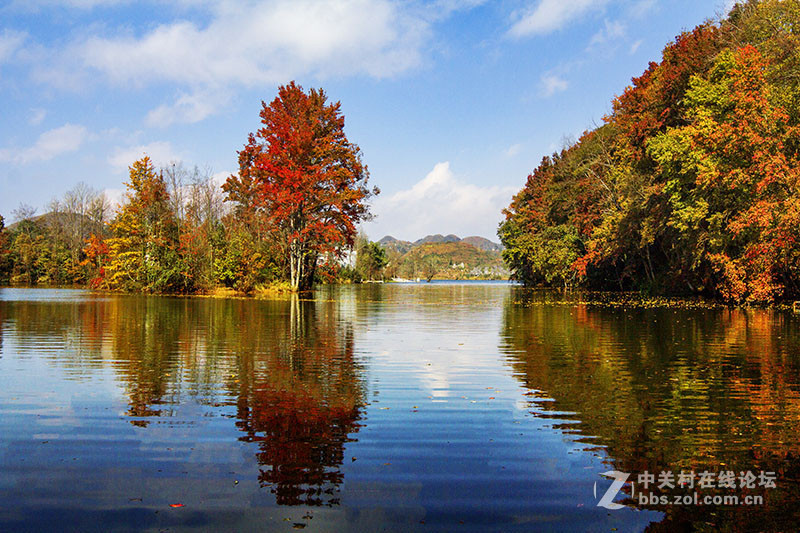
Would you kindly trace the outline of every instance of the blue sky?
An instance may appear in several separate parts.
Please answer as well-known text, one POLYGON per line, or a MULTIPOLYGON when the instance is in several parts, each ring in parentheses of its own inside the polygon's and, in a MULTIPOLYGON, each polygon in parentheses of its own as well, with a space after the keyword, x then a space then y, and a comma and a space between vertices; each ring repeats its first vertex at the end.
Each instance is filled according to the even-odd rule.
POLYGON ((375 240, 386 234, 411 241, 430 233, 480 235, 494 240, 500 212, 542 158, 602 121, 612 101, 678 32, 726 13, 731 0, 279 0, 7 0, 0 5, 0 212, 9 223, 21 202, 45 211, 48 203, 82 181, 117 199, 124 187, 128 165, 146 153, 161 165, 176 161, 209 169, 221 180, 237 168, 236 152, 257 127, 261 100, 271 101, 278 86, 293 79, 305 87, 323 87, 332 100, 341 100, 349 139, 360 146, 373 183, 383 191, 373 202, 374 219, 364 229, 375 240))

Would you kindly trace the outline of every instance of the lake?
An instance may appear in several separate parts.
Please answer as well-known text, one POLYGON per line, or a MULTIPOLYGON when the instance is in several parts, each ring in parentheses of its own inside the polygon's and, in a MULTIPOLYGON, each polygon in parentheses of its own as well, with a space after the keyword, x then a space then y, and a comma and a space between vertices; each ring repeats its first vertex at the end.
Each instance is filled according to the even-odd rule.
POLYGON ((68 289, 0 289, 0 530, 151 531, 569 531, 796 530, 800 521, 800 316, 781 311, 716 308, 693 302, 655 306, 643 300, 593 302, 579 296, 532 291, 504 283, 426 283, 323 287, 310 298, 224 299, 102 294, 68 289))

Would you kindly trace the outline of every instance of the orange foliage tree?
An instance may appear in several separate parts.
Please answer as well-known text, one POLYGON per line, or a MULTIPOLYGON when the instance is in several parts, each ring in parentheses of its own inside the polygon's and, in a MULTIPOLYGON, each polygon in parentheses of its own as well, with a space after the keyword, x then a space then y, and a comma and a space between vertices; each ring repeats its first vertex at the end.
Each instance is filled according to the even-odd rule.
POLYGON ((312 287, 317 262, 321 255, 335 255, 354 242, 357 224, 370 216, 366 201, 379 190, 367 188, 368 170, 362 162, 360 148, 348 140, 344 132, 344 120, 339 102, 329 103, 322 89, 312 89, 307 93, 298 85, 293 82, 279 88, 278 95, 269 105, 262 103, 261 120, 263 127, 250 136, 239 156, 239 175, 229 177, 225 191, 250 191, 255 208, 289 264, 289 280, 293 290, 303 290, 312 287))

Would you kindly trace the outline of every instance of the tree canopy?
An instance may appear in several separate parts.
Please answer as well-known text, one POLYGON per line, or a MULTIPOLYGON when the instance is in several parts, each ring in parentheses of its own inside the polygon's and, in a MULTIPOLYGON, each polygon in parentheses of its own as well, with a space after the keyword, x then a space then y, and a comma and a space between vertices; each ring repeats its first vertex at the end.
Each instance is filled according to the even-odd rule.
POLYGON ((763 0, 737 5, 727 19, 682 33, 664 49, 660 63, 654 63, 613 101, 613 111, 599 128, 585 133, 578 142, 541 161, 506 211, 498 232, 506 248, 504 256, 516 277, 527 284, 564 285, 603 289, 634 289, 662 293, 696 293, 720 297, 733 302, 767 302, 800 294, 800 136, 800 75, 800 1, 763 0))
POLYGON ((262 103, 261 120, 263 127, 249 137, 247 143, 239 154, 239 175, 230 177, 224 187, 230 199, 257 213, 261 224, 279 247, 289 266, 289 282, 294 290, 308 289, 313 283, 317 263, 322 254, 340 255, 344 247, 353 247, 357 224, 369 217, 367 200, 379 190, 367 188, 368 170, 362 162, 360 148, 348 140, 344 132, 344 119, 339 102, 329 104, 323 89, 312 89, 306 92, 298 85, 292 82, 279 88, 277 97, 269 104, 262 103))

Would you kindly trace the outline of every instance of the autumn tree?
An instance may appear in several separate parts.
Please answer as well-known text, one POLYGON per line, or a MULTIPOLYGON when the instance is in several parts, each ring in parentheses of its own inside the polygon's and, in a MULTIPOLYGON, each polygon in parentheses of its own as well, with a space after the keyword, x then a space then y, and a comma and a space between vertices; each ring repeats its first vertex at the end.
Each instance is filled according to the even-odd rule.
MULTIPOLYGON (((217 279, 222 285, 244 292, 251 292, 258 284, 274 282, 284 278, 286 260, 276 240, 278 234, 268 231, 267 222, 262 204, 259 200, 259 191, 255 173, 240 171, 239 175, 231 176, 222 186, 225 196, 224 200, 234 207, 223 219, 225 236, 223 246, 215 262, 215 271, 217 279)), ((239 153, 239 169, 252 167, 254 153, 245 149, 239 153)))
POLYGON ((344 132, 344 121, 340 102, 328 103, 324 90, 312 88, 308 93, 293 82, 279 88, 278 95, 270 104, 262 103, 261 120, 263 127, 250 136, 239 156, 239 175, 230 177, 225 188, 229 195, 235 192, 247 200, 258 214, 288 263, 289 282, 293 290, 311 289, 318 259, 321 254, 340 255, 345 248, 353 246, 357 223, 370 217, 366 201, 379 190, 367 188, 368 168, 362 163, 360 148, 348 140, 344 132))
POLYGON ((89 286, 94 289, 102 287, 105 282, 105 266, 108 261, 109 249, 107 243, 100 237, 92 233, 84 246, 83 252, 85 257, 80 265, 86 269, 89 286))
POLYGON ((505 246, 504 257, 516 278, 527 284, 565 285, 575 284, 594 289, 637 289, 652 293, 706 294, 730 301, 760 303, 800 296, 800 81, 800 39, 800 1, 754 0, 736 5, 726 20, 702 25, 683 33, 665 47, 660 63, 653 62, 613 103, 613 111, 601 126, 584 134, 577 143, 542 161, 507 209, 498 233, 505 246))
POLYGON ((10 242, 11 282, 29 285, 34 285, 45 278, 44 271, 50 255, 43 229, 34 218, 37 210, 28 204, 20 204, 18 208, 13 211, 16 220, 15 227, 10 236, 10 242))
POLYGON ((708 77, 696 77, 686 95, 688 125, 658 136, 649 142, 650 150, 665 174, 671 213, 667 224, 679 233, 674 242, 685 249, 685 262, 701 273, 709 268, 708 279, 724 297, 733 300, 769 301, 783 295, 789 284, 796 283, 790 273, 799 257, 800 220, 799 171, 790 146, 798 142, 798 130, 790 126, 788 114, 780 105, 770 102, 770 90, 765 78, 767 63, 756 47, 746 46, 734 51, 728 50, 720 54, 708 77))
POLYGON ((109 258, 105 271, 108 285, 112 288, 150 292, 187 292, 194 288, 188 269, 180 254, 179 229, 178 223, 170 207, 170 198, 162 175, 157 173, 149 157, 145 156, 129 167, 129 180, 126 184, 127 188, 126 201, 121 207, 111 225, 113 237, 108 240, 109 258))

